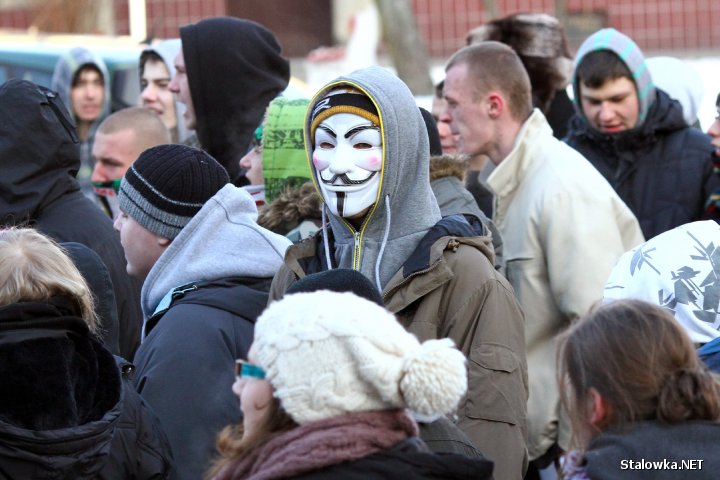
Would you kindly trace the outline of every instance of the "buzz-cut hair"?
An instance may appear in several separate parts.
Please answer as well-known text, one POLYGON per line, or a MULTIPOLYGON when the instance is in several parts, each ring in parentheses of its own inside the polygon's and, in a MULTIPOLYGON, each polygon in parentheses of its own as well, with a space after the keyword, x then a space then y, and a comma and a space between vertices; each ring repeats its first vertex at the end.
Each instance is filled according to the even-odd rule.
POLYGON ((454 66, 463 64, 467 65, 469 76, 473 84, 473 93, 476 99, 494 90, 501 92, 508 103, 508 108, 513 119, 519 121, 525 121, 532 111, 532 101, 531 86, 528 74, 516 52, 510 47, 502 43, 494 41, 487 41, 462 48, 451 57, 446 66, 446 72, 454 66))
POLYGON ((130 107, 118 111, 107 117, 99 126, 97 132, 104 134, 113 134, 121 131, 132 130, 135 134, 135 141, 139 151, 143 151, 154 146, 171 143, 171 139, 170 132, 156 113, 143 107, 130 107))

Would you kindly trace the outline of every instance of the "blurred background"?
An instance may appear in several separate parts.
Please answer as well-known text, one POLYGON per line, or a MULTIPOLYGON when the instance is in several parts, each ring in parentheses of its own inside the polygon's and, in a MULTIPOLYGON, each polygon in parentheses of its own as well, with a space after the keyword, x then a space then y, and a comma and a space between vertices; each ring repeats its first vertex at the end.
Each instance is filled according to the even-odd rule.
MULTIPOLYGON (((54 49, 52 45, 83 46, 131 52, 130 57, 142 48, 141 44, 178 36, 179 27, 212 16, 231 15, 255 20, 271 29, 281 41, 285 55, 291 58, 293 76, 306 84, 311 91, 339 74, 375 63, 393 68, 421 100, 432 93, 432 85, 443 78, 443 64, 453 52, 465 45, 468 31, 490 20, 519 12, 543 12, 556 16, 564 26, 572 52, 591 33, 603 27, 614 27, 632 37, 648 56, 668 55, 683 59, 700 74, 706 94, 699 114, 702 127, 707 128, 715 115, 715 98, 720 88, 720 0, 327 0, 0 0, 0 50, 22 52, 54 49)), ((4 69, 0 52, 0 80, 24 74, 4 69)))

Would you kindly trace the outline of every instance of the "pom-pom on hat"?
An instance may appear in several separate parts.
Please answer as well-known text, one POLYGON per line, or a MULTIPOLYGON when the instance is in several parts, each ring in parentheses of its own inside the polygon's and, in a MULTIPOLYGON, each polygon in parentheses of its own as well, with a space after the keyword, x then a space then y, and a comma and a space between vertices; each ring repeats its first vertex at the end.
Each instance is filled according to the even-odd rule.
POLYGON ((206 202, 230 181, 228 173, 215 159, 202 150, 178 144, 170 144, 153 147, 144 151, 126 173, 122 181, 118 195, 120 208, 142 226, 151 232, 165 238, 174 239, 206 202))
POLYGON ((253 351, 258 363, 265 371, 284 410, 300 425, 353 412, 405 408, 425 416, 435 416, 453 412, 468 389, 464 355, 456 349, 450 339, 428 340, 422 344, 399 324, 393 315, 379 305, 350 293, 323 291, 292 294, 271 304, 259 318, 256 324, 253 351))

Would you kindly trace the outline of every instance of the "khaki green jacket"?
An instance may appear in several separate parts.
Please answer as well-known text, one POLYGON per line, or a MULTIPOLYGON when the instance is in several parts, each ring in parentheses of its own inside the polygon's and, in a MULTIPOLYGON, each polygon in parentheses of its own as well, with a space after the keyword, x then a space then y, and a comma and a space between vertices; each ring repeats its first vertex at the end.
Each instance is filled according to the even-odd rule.
MULTIPOLYGON (((421 340, 450 337, 468 358, 469 390, 467 397, 458 410, 458 424, 485 457, 495 462, 495 479, 521 479, 527 466, 526 425, 528 386, 523 314, 515 298, 512 288, 505 278, 494 270, 491 237, 428 234, 386 286, 383 296, 386 306, 406 328, 421 340)), ((308 274, 327 269, 321 236, 316 236, 287 249, 285 263, 274 279, 270 294, 271 301, 280 298, 292 283, 308 274)))

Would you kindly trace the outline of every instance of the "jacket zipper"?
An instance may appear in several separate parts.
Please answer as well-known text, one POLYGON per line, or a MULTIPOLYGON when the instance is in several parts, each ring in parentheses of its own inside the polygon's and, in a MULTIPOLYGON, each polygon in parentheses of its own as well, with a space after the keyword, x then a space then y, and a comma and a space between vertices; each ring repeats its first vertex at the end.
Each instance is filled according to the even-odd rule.
POLYGON ((354 234, 354 242, 353 265, 353 270, 360 270, 360 232, 356 231, 354 234))

